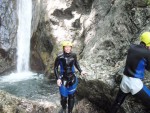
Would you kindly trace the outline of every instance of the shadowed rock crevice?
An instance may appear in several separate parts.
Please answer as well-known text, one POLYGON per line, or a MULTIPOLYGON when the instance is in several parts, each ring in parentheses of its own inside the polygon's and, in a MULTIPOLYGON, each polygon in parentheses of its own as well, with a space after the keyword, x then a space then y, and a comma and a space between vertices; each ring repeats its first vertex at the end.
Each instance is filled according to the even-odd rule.
POLYGON ((74 10, 75 11, 76 11, 81 14, 89 14, 91 10, 92 4, 94 0, 73 0, 70 7, 67 8, 63 10, 64 9, 55 9, 52 15, 55 16, 60 19, 71 19, 75 16, 72 14, 74 10))
POLYGON ((51 62, 51 56, 53 49, 55 43, 51 34, 51 29, 49 25, 50 24, 47 20, 47 22, 43 22, 39 23, 38 28, 37 26, 37 30, 34 34, 31 41, 32 44, 31 49, 31 69, 37 72, 46 73, 49 75, 48 69, 51 68, 48 66, 52 66, 50 64, 53 60, 51 62), (48 30, 49 32, 47 32, 48 30))
POLYGON ((15 69, 15 65, 14 61, 17 59, 14 57, 16 53, 16 50, 14 49, 15 50, 11 49, 7 51, 3 49, 0 49, 0 75, 4 75, 9 73, 13 71, 15 69))
POLYGON ((52 15, 58 17, 60 19, 72 19, 73 17, 72 10, 69 8, 64 10, 62 9, 56 9, 53 13, 52 15))
POLYGON ((72 27, 79 29, 81 28, 80 18, 79 18, 75 20, 76 21, 72 23, 72 27))
POLYGON ((72 11, 77 11, 79 13, 83 14, 90 13, 92 6, 94 0, 73 0, 71 7, 71 8, 75 10, 72 11))
MULTIPOLYGON (((113 90, 110 86, 105 84, 105 83, 102 82, 97 80, 89 81, 80 80, 77 92, 78 97, 82 98, 86 98, 92 103, 98 107, 96 108, 98 111, 103 110, 107 113, 109 112, 114 96, 115 95, 112 95, 113 90)), ((123 109, 121 109, 120 113, 125 113, 123 109)))

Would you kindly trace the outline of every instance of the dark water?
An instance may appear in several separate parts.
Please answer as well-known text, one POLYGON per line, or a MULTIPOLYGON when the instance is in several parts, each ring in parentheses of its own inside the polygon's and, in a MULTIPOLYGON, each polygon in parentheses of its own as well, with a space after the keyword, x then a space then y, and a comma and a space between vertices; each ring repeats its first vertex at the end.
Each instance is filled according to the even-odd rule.
MULTIPOLYGON (((9 80, 5 82, 1 80, 1 77, 0 80, 0 89, 10 93, 11 94, 15 95, 19 97, 24 97, 28 99, 35 100, 44 101, 42 100, 54 102, 59 99, 59 94, 58 90, 59 91, 55 80, 50 80, 45 77, 40 75, 41 76, 37 75, 33 75, 35 76, 33 77, 32 78, 19 81, 12 82, 8 82, 9 80)), ((10 81, 12 80, 9 77, 10 81)))

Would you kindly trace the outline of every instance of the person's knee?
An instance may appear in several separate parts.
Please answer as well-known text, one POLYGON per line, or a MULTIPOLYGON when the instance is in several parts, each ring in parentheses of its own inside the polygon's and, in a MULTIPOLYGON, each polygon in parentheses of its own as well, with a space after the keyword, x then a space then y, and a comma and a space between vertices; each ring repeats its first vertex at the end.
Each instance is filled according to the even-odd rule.
POLYGON ((67 106, 72 106, 74 103, 75 98, 74 100, 74 94, 70 95, 68 97, 68 104, 71 104, 69 105, 67 106))
POLYGON ((67 97, 61 96, 61 101, 65 101, 63 102, 67 101, 67 97))
POLYGON ((70 95, 68 97, 68 109, 72 110, 73 108, 75 99, 74 98, 74 94, 70 95))
POLYGON ((72 95, 68 95, 69 100, 70 99, 74 99, 75 95, 76 94, 70 94, 72 95))
POLYGON ((65 108, 66 110, 67 98, 67 97, 61 96, 61 104, 64 110, 65 108))

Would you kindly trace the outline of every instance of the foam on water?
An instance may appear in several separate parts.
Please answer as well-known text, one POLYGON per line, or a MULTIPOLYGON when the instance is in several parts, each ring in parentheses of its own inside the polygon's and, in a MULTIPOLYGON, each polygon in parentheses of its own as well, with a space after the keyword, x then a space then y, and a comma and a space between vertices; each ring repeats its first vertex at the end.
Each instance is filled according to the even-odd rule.
POLYGON ((21 72, 19 73, 12 73, 9 75, 7 75, 0 77, 0 82, 6 82, 13 83, 14 82, 25 81, 25 80, 37 78, 36 74, 37 76, 37 73, 29 72, 21 72))

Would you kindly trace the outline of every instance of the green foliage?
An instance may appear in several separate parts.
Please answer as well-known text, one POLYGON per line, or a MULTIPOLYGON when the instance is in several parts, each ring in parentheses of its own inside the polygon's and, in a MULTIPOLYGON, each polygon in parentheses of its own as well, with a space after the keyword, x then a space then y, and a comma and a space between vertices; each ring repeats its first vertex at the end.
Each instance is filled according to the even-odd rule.
POLYGON ((147 1, 147 5, 150 6, 150 0, 145 0, 147 1))

